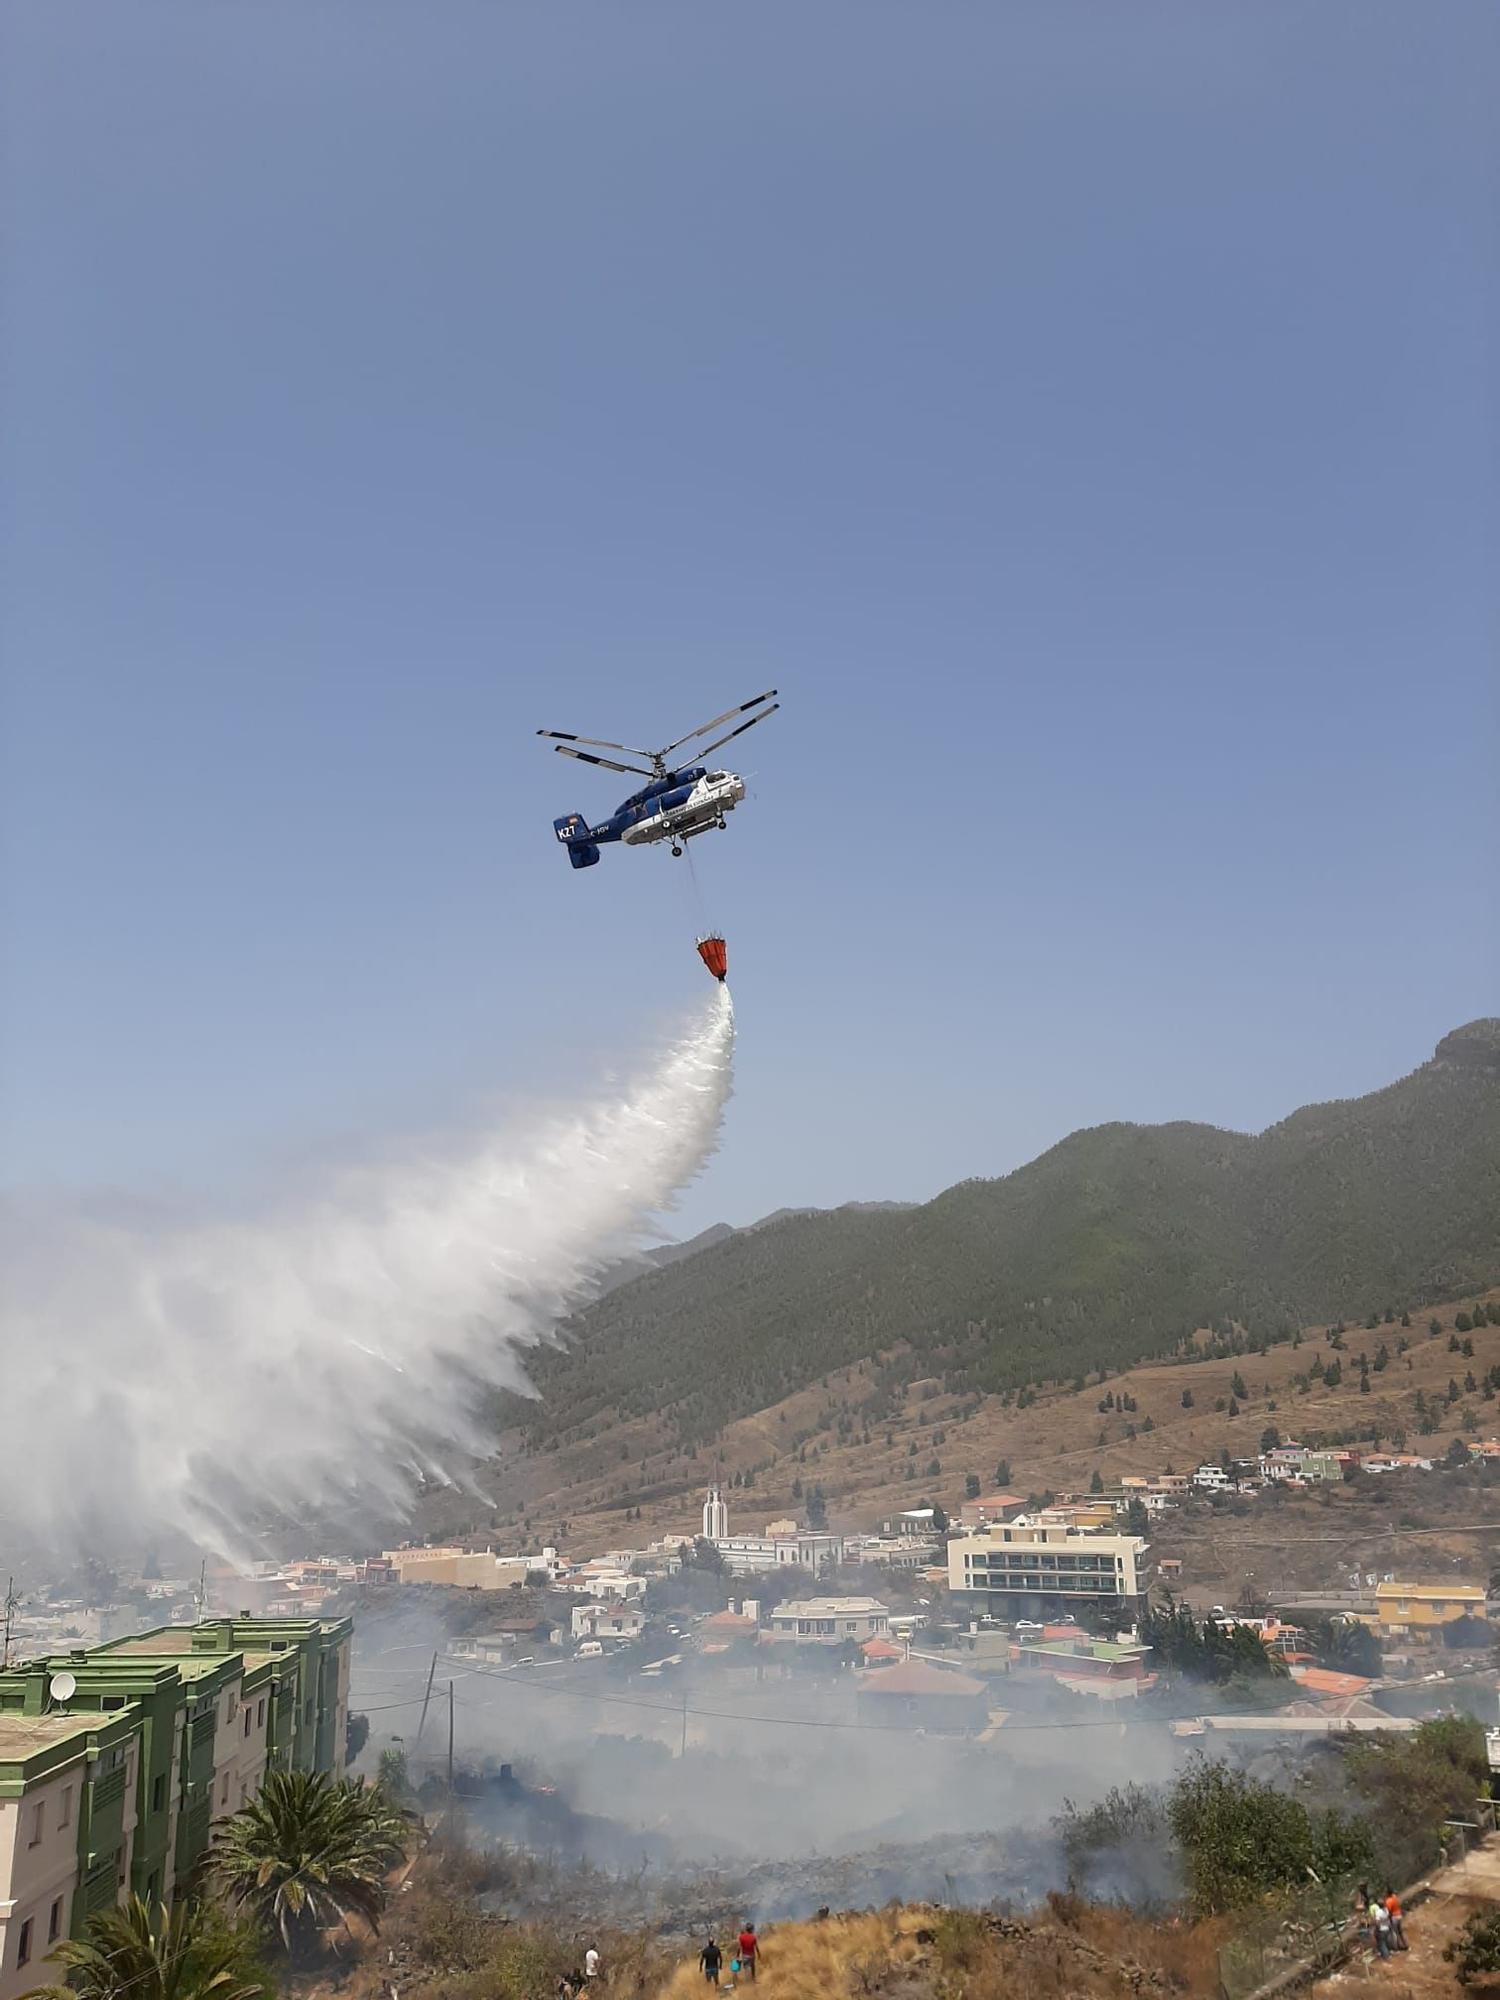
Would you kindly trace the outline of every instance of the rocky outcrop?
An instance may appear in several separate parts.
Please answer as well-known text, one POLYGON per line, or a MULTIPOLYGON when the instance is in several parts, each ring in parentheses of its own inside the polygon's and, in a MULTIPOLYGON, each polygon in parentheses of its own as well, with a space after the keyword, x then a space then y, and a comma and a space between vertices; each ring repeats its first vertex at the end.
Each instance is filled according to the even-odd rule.
POLYGON ((1471 1022, 1449 1033, 1437 1045, 1434 1061, 1459 1067, 1500 1073, 1500 1017, 1486 1017, 1471 1022))

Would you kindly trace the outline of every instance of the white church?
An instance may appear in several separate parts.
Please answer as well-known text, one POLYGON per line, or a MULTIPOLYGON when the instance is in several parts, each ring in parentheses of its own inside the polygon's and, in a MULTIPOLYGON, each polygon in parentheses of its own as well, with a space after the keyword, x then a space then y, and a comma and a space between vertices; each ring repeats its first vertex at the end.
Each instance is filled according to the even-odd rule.
POLYGON ((731 1575, 763 1574, 785 1567, 801 1567, 815 1574, 844 1560, 844 1540, 840 1535, 804 1529, 792 1521, 771 1522, 761 1536, 732 1536, 729 1532, 729 1510, 717 1483, 709 1487, 702 1512, 702 1537, 717 1549, 731 1575))

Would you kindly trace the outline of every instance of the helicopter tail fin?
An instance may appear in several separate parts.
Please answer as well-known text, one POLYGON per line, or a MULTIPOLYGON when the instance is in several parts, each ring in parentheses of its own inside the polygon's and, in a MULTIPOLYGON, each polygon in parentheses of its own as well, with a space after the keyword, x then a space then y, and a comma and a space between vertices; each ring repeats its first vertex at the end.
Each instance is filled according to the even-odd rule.
POLYGON ((593 866, 600 860, 600 849, 590 836, 592 831, 582 816, 574 813, 555 820, 554 829, 558 840, 566 844, 572 868, 577 869, 593 866))

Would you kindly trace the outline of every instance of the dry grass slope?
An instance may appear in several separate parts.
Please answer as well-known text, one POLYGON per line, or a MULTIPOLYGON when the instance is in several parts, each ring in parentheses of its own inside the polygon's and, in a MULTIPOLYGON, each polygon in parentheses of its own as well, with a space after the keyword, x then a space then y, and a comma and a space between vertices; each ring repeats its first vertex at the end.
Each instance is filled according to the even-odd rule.
MULTIPOLYGON (((841 2000, 875 1994, 886 2000, 1119 2000, 1144 1993, 1202 1994, 1216 1990, 1219 1928, 1203 1924, 1175 1927, 1150 1924, 1118 1909, 1083 1905, 1058 1897, 1049 1915, 1031 1923, 966 1912, 904 1906, 776 1927, 766 1938, 756 2000, 841 2000)), ((658 1989, 658 2000, 694 2000, 708 1990, 695 1965, 688 1964, 658 1989)))
MULTIPOLYGON (((1412 1313, 1413 1326, 1348 1327, 1340 1386, 1298 1385, 1316 1358, 1335 1359, 1324 1329, 1310 1328, 1299 1347, 1278 1343, 1263 1355, 1143 1364, 1077 1390, 1065 1382, 1044 1388, 1024 1411, 996 1396, 955 1395, 930 1378, 906 1382, 891 1413, 864 1431, 839 1427, 871 1387, 868 1364, 838 1371, 770 1408, 727 1426, 713 1456, 690 1459, 666 1446, 648 1419, 621 1423, 606 1437, 497 1461, 486 1476, 500 1504, 488 1531, 519 1536, 528 1517, 539 1540, 566 1519, 570 1549, 587 1551, 642 1541, 693 1524, 712 1468, 727 1482, 753 1468, 754 1488, 729 1492, 733 1526, 744 1529, 801 1509, 794 1482, 823 1487, 835 1527, 864 1526, 925 1496, 957 1510, 970 1471, 988 1485, 999 1461, 1008 1460, 1014 1491, 1085 1489, 1095 1468, 1110 1482, 1125 1474, 1188 1469, 1227 1448, 1236 1455, 1253 1454, 1268 1424, 1293 1437, 1355 1429, 1406 1430, 1410 1445, 1440 1456, 1471 1416, 1471 1439, 1500 1435, 1500 1402, 1463 1386, 1500 1364, 1500 1326, 1486 1324, 1471 1331, 1472 1356, 1451 1351, 1456 1319, 1473 1302, 1468 1299, 1412 1313), (1358 1355, 1376 1356, 1384 1345, 1390 1361, 1360 1394, 1358 1355), (1418 1392, 1442 1410, 1437 1432, 1419 1436, 1418 1392), (1106 1391, 1136 1399, 1135 1412, 1099 1411, 1106 1391), (1232 1417, 1228 1407, 1237 1374, 1249 1390, 1232 1417), (1450 1380, 1461 1389, 1457 1403, 1446 1403, 1450 1380)), ((473 1526, 464 1499, 450 1496, 431 1507, 423 1525, 439 1533, 473 1526)), ((1493 1287, 1479 1296, 1500 1302, 1493 1287)))

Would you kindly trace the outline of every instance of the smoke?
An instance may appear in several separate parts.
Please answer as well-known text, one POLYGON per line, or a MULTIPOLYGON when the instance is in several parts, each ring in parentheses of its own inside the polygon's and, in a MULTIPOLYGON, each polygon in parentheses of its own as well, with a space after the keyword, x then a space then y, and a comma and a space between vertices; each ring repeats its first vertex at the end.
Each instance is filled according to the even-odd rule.
MULTIPOLYGON (((372 1717, 363 1766, 373 1771, 381 1748, 400 1741, 414 1778, 445 1782, 447 1681, 451 1680, 463 1815, 476 1846, 498 1844, 559 1865, 558 1894, 616 1922, 722 1920, 715 1896, 767 1920, 889 1900, 1027 1904, 1066 1884, 1073 1864, 1054 1819, 1069 1801, 1088 1809, 1117 1786, 1158 1785, 1179 1770, 1185 1753, 1166 1720, 1102 1712, 1093 1702, 1038 1688, 1040 1707, 1015 1709, 983 1739, 861 1724, 854 1674, 781 1678, 782 1663, 761 1658, 735 1665, 692 1655, 663 1674, 630 1673, 628 1655, 567 1665, 539 1645, 534 1663, 490 1666, 455 1655, 442 1618, 408 1592, 391 1592, 382 1606, 360 1611, 350 1705, 372 1717), (420 1737, 430 1655, 439 1654, 433 1710, 420 1737), (501 1763, 513 1765, 516 1785, 495 1782, 501 1763)), ((1143 1861, 1141 1877, 1155 1892, 1161 1870, 1143 1861)), ((511 1912, 542 1907, 523 1895, 511 1912)))
POLYGON ((647 1072, 596 1102, 383 1164, 349 1169, 271 1210, 239 1219, 142 1221, 15 1202, 0 1209, 0 1346, 5 1362, 6 1451, 0 1455, 0 1519, 49 1543, 111 1525, 182 1531, 200 1544, 234 1554, 269 1509, 290 1517, 358 1504, 402 1517, 423 1479, 459 1480, 470 1457, 485 1452, 488 1391, 525 1385, 522 1354, 594 1290, 602 1270, 648 1235, 650 1221, 712 1156, 732 1083, 733 1013, 727 990, 717 986, 706 1016, 647 1072))

